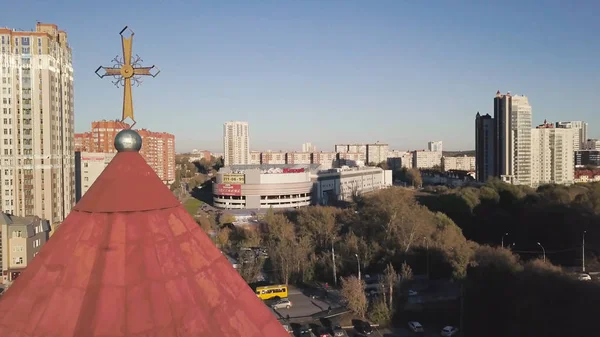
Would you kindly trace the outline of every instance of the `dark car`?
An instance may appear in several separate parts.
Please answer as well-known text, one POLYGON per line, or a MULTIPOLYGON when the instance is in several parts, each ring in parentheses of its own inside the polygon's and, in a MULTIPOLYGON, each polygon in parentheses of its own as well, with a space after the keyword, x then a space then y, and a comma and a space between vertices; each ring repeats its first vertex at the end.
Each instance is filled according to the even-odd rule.
POLYGON ((362 321, 360 321, 357 325, 356 323, 355 329, 360 333, 366 335, 370 335, 373 331, 372 327, 371 326, 368 322, 362 321))
POLYGON ((298 337, 313 337, 315 336, 308 325, 302 325, 298 330, 298 337))

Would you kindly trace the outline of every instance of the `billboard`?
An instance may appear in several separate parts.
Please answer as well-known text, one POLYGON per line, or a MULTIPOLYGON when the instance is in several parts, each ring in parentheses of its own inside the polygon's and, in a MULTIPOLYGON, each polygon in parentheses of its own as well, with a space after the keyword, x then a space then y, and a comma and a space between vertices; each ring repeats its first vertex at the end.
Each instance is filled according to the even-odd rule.
POLYGON ((283 173, 300 173, 305 172, 305 169, 303 168, 283 168, 283 173))
POLYGON ((224 174, 223 177, 223 184, 244 184, 245 182, 245 175, 243 174, 224 174))
POLYGON ((239 184, 218 184, 217 183, 216 188, 214 193, 217 195, 228 196, 241 196, 241 185, 239 184))

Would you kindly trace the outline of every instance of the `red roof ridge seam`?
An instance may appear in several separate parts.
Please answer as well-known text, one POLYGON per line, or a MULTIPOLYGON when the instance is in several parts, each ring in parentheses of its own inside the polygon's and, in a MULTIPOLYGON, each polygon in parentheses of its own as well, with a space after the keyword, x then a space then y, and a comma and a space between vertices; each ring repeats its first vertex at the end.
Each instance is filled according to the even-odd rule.
POLYGON ((73 208, 71 212, 75 211, 75 212, 91 214, 97 213, 104 214, 112 214, 119 213, 128 214, 142 212, 149 212, 165 210, 177 208, 181 206, 182 206, 181 202, 179 205, 166 207, 156 208, 147 209, 143 210, 125 211, 93 211, 77 209, 73 208))

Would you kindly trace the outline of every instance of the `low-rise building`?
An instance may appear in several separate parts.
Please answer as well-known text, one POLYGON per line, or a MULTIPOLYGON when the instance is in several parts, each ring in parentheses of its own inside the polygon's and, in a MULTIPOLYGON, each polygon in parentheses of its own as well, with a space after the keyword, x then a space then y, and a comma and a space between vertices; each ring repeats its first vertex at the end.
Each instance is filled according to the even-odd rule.
POLYGON ((309 165, 237 165, 221 168, 217 174, 216 182, 213 186, 213 198, 214 206, 223 209, 244 209, 295 208, 307 206, 314 204, 330 204, 336 201, 348 201, 355 195, 371 192, 386 187, 392 186, 392 170, 383 170, 378 167, 348 167, 328 169, 323 169, 313 163, 309 165))
POLYGON ((585 183, 600 182, 600 170, 576 170, 574 174, 574 183, 585 183))
POLYGON ((117 153, 81 152, 75 152, 75 194, 76 202, 78 202, 92 185, 117 153))
POLYGON ((475 157, 469 156, 463 155, 465 156, 451 157, 445 157, 447 156, 442 157, 442 167, 444 171, 454 170, 469 171, 475 171, 475 164, 476 160, 475 157))
POLYGON ((9 284, 16 279, 38 253, 43 245, 48 241, 51 229, 49 221, 40 218, 35 216, 20 217, 0 212, 1 246, 2 284, 9 284))

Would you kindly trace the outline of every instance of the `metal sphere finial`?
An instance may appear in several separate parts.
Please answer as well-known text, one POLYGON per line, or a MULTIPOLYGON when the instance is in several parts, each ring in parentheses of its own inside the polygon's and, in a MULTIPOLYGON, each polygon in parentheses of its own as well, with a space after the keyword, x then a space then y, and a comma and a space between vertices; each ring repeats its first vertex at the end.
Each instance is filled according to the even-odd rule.
POLYGON ((135 131, 130 129, 126 129, 121 131, 116 135, 114 143, 115 147, 118 152, 139 152, 142 146, 142 139, 140 135, 135 131))

